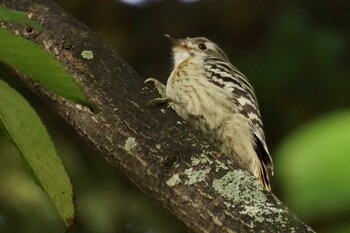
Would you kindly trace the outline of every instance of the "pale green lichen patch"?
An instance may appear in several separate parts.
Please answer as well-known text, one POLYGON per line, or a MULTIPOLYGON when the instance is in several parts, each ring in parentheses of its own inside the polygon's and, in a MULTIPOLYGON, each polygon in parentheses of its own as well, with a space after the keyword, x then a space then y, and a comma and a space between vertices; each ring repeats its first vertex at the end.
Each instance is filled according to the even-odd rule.
POLYGON ((218 160, 215 160, 215 166, 216 164, 215 169, 216 173, 217 172, 221 169, 226 170, 228 170, 228 168, 225 164, 218 160))
POLYGON ((213 188, 222 196, 227 199, 232 201, 234 204, 234 202, 238 202, 241 200, 239 196, 240 191, 239 187, 240 181, 238 177, 236 177, 241 175, 236 173, 240 171, 231 171, 226 174, 226 175, 219 179, 215 179, 213 182, 213 188))
POLYGON ((213 160, 208 157, 210 156, 207 156, 208 152, 207 151, 203 151, 200 155, 199 157, 191 157, 191 164, 192 166, 196 166, 200 164, 204 164, 203 165, 207 164, 211 165, 211 164, 215 163, 215 172, 217 172, 221 169, 227 171, 228 169, 227 165, 224 163, 218 160, 213 160))
POLYGON ((267 204, 267 198, 264 192, 262 192, 263 188, 262 187, 257 180, 253 180, 248 177, 245 171, 239 170, 235 170, 227 173, 222 178, 214 180, 212 186, 220 195, 226 199, 225 204, 228 207, 237 207, 238 204, 240 209, 240 214, 247 215, 253 219, 253 222, 261 222, 266 221, 273 222, 277 223, 281 225, 287 223, 287 219, 286 219, 284 214, 286 210, 278 209, 271 204, 267 204), (249 186, 243 189, 239 186, 242 184, 249 184, 249 186))
POLYGON ((191 157, 191 165, 193 166, 197 166, 199 164, 213 164, 213 162, 209 157, 204 154, 206 153, 201 153, 199 157, 191 157))
POLYGON ((232 165, 233 163, 233 161, 229 159, 228 158, 227 163, 228 165, 232 165))
POLYGON ((232 204, 228 202, 224 202, 225 205, 229 208, 233 208, 236 207, 232 204))
POLYGON ((186 185, 192 185, 197 183, 203 181, 210 172, 212 170, 209 168, 201 170, 194 170, 193 168, 189 168, 184 171, 184 174, 187 176, 188 180, 186 181, 185 182, 186 185))
POLYGON ((81 56, 85 59, 89 59, 87 60, 93 59, 93 52, 90 50, 85 50, 83 52, 82 50, 81 56))
MULTIPOLYGON (((206 148, 206 149, 210 147, 210 145, 205 142, 204 142, 201 144, 202 148, 206 148)), ((207 151, 206 153, 208 153, 207 151)))
POLYGON ((155 147, 151 147, 150 150, 152 153, 157 153, 161 148, 161 144, 156 144, 156 146, 155 147))
POLYGON ((175 174, 169 178, 166 182, 166 184, 170 187, 172 187, 182 182, 181 181, 181 180, 179 176, 179 173, 175 174))
POLYGON ((133 137, 128 137, 125 143, 124 148, 128 153, 131 153, 132 151, 137 145, 136 139, 133 137))

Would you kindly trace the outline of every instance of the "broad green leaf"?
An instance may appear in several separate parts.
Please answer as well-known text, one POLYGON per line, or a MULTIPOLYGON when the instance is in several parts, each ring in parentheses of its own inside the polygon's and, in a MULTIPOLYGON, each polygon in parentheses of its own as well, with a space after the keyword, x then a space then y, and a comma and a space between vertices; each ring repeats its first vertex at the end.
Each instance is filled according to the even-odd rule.
POLYGON ((42 31, 43 29, 43 27, 35 21, 28 18, 26 13, 24 12, 12 10, 5 7, 0 6, 0 22, 9 22, 17 24, 26 25, 31 27, 37 30, 38 31, 42 31))
POLYGON ((74 78, 65 70, 64 66, 49 53, 33 42, 12 33, 5 29, 0 28, 0 61, 8 65, 16 70, 32 79, 37 81, 47 88, 48 90, 77 103, 87 104, 87 100, 77 83, 75 83, 74 78))
POLYGON ((36 113, 24 98, 2 80, 0 80, 0 120, 3 128, 5 128, 8 134, 21 153, 26 164, 33 173, 34 177, 53 202, 64 221, 66 226, 70 226, 73 222, 75 215, 75 209, 73 201, 73 192, 70 180, 61 160, 57 155, 55 148, 47 132, 45 127, 36 113))
POLYGON ((283 186, 287 204, 301 216, 305 220, 333 217, 345 213, 349 213, 350 205, 350 171, 349 167, 350 161, 350 111, 344 111, 321 117, 323 118, 314 121, 299 130, 287 138, 276 155, 276 177, 283 186))

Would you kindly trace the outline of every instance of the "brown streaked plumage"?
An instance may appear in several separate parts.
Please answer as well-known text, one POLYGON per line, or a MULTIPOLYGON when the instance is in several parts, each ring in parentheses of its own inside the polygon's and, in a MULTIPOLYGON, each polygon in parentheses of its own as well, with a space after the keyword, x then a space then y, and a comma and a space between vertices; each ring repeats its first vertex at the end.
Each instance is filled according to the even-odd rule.
POLYGON ((228 156, 235 160, 241 167, 254 175, 267 190, 271 191, 269 176, 273 174, 273 163, 267 148, 258 103, 253 88, 246 77, 235 67, 230 62, 226 54, 214 43, 204 37, 200 37, 181 39, 174 39, 167 36, 172 42, 174 68, 168 79, 166 86, 153 79, 145 80, 155 82, 157 89, 162 93, 162 98, 158 98, 150 103, 162 101, 170 102, 170 106, 184 119, 198 129, 228 156))

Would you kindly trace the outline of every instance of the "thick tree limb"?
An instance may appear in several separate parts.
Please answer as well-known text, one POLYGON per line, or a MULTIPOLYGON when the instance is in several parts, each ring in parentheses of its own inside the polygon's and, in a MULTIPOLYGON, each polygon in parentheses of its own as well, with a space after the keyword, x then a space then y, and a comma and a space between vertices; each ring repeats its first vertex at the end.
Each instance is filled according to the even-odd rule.
POLYGON ((103 43, 96 35, 49 0, 1 0, 1 5, 30 13, 32 18, 41 23, 51 34, 41 33, 29 35, 24 28, 19 29, 19 33, 40 44, 64 64, 69 72, 75 76, 76 80, 82 87, 94 107, 93 112, 89 108, 73 104, 50 94, 38 84, 23 76, 23 80, 41 99, 61 116, 112 165, 123 172, 131 181, 150 197, 158 202, 195 232, 314 232, 299 220, 273 195, 265 191, 251 175, 239 169, 216 149, 209 145, 204 138, 188 126, 171 109, 146 108, 145 103, 157 95, 142 86, 143 79, 110 48, 103 43), (93 51, 93 59, 84 59, 81 53, 86 50, 93 51))

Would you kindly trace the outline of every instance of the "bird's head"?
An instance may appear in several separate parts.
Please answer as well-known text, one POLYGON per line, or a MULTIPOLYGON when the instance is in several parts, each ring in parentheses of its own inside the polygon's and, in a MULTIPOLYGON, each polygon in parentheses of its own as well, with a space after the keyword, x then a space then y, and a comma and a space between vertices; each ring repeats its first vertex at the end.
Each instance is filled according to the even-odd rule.
POLYGON ((198 37, 190 38, 188 37, 184 39, 174 39, 168 35, 164 35, 172 41, 172 48, 174 60, 175 67, 183 61, 192 56, 209 56, 221 59, 225 61, 228 60, 227 55, 223 51, 223 50, 219 48, 217 44, 204 37, 198 37))

